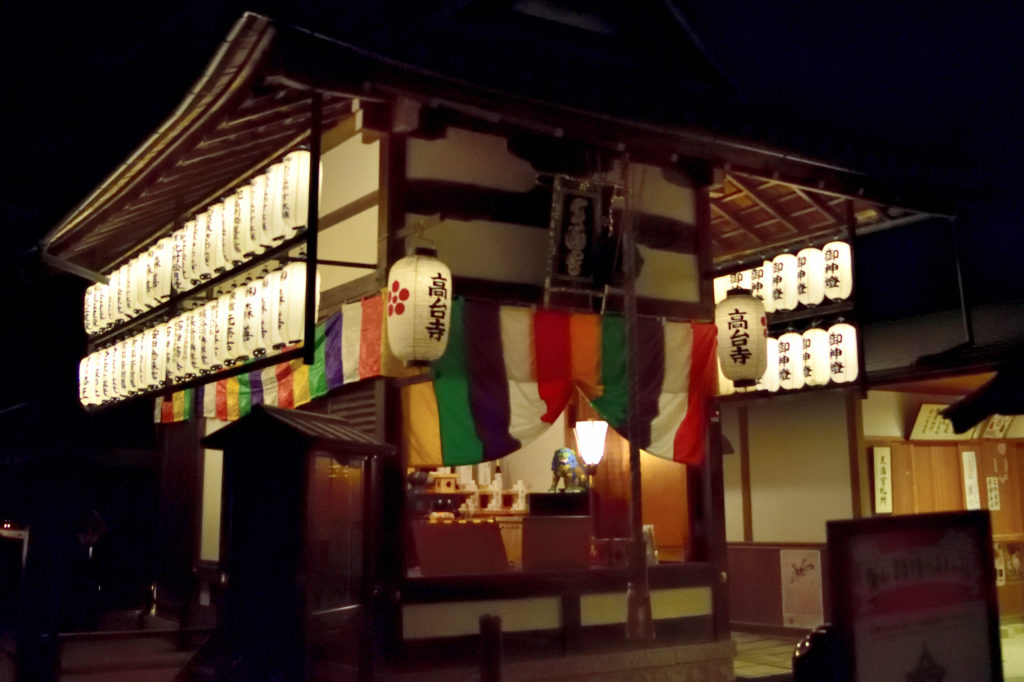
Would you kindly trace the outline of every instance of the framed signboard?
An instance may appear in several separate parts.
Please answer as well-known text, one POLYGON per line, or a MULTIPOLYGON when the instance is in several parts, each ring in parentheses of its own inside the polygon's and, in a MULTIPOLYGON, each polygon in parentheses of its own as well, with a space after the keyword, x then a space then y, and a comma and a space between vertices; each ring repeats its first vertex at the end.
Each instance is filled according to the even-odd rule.
POLYGON ((602 185, 588 181, 575 179, 564 176, 556 176, 554 181, 551 212, 548 273, 548 286, 557 289, 589 290, 595 286, 595 274, 602 265, 598 263, 600 242, 609 222, 608 201, 602 185))
POLYGON ((877 682, 915 680, 1002 680, 994 559, 988 511, 963 512, 885 517, 828 523, 828 545, 835 626, 848 655, 846 669, 852 671, 849 680, 877 682))

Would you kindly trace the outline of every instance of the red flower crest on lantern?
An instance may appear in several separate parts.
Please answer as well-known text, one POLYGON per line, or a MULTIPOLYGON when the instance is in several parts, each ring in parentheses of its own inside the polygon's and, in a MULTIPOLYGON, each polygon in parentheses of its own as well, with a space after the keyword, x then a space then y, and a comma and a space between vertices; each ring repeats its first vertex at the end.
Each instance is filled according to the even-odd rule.
POLYGON ((404 303, 410 296, 410 292, 407 288, 403 288, 398 280, 392 283, 392 290, 389 294, 388 303, 388 315, 402 315, 405 311, 406 307, 404 303))

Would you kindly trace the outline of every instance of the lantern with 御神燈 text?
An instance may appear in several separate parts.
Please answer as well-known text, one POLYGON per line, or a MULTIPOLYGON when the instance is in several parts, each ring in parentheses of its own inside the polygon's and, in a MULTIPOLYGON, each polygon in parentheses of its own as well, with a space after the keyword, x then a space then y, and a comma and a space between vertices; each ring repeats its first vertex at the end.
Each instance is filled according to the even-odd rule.
POLYGON ((824 295, 834 301, 845 300, 851 295, 853 283, 852 260, 851 246, 846 242, 840 241, 834 241, 826 244, 823 248, 825 279, 824 295))
POLYGON ((804 387, 803 358, 803 340, 801 334, 791 331, 783 334, 779 337, 778 350, 778 371, 780 388, 787 390, 795 390, 804 387))
POLYGON ((771 295, 773 299, 775 310, 782 312, 795 309, 798 303, 797 258, 794 254, 784 253, 776 256, 772 262, 771 295))
POLYGON ((775 303, 772 293, 772 279, 773 265, 771 260, 765 260, 761 265, 751 269, 751 290, 753 295, 762 301, 766 313, 771 313, 775 311, 775 303))
POLYGON ((802 333, 802 351, 804 384, 808 386, 825 386, 829 380, 828 335, 825 330, 818 328, 811 328, 802 333))
POLYGON ((767 327, 763 304, 746 290, 730 290, 725 299, 716 306, 716 323, 718 338, 718 355, 724 376, 731 380, 737 388, 753 387, 764 373, 767 361, 766 354, 767 327))
POLYGON ((434 361, 441 357, 446 349, 451 318, 451 269, 436 257, 436 250, 429 247, 417 247, 412 254, 395 262, 389 272, 387 296, 387 331, 388 341, 393 353, 408 364, 419 364, 434 361))
POLYGON ((797 297, 800 304, 807 306, 819 305, 823 301, 825 280, 824 267, 824 256, 822 250, 815 248, 806 248, 799 251, 797 255, 797 297))
POLYGON ((838 383, 850 383, 857 379, 859 372, 859 358, 857 345, 856 328, 848 323, 841 322, 831 326, 827 331, 828 339, 830 375, 832 381, 838 383))

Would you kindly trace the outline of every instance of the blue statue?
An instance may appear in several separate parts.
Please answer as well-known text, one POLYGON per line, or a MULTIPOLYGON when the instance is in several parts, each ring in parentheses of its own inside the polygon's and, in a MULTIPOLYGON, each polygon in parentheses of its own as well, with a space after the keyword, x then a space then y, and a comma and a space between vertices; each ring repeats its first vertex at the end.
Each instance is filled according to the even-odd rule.
POLYGON ((551 469, 553 474, 552 481, 549 491, 553 492, 557 490, 560 479, 566 491, 581 490, 583 486, 584 474, 574 451, 570 448, 563 447, 556 450, 552 458, 551 469))

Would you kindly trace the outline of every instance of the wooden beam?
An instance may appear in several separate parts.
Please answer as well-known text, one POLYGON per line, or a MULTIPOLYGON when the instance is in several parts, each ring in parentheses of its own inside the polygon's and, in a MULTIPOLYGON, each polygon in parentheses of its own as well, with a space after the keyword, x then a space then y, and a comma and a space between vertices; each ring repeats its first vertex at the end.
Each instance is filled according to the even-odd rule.
POLYGON ((756 203, 769 213, 775 216, 777 220, 792 231, 799 233, 800 231, 799 227, 794 224, 784 215, 773 206, 752 187, 745 184, 734 175, 730 177, 733 183, 746 192, 751 198, 756 203))
POLYGON ((796 194, 807 201, 814 207, 835 223, 842 223, 843 218, 840 214, 833 210, 831 206, 816 193, 796 186, 786 185, 796 194))

